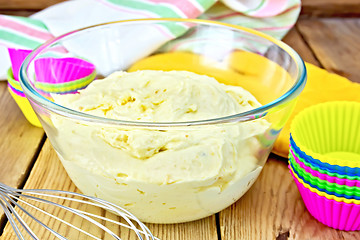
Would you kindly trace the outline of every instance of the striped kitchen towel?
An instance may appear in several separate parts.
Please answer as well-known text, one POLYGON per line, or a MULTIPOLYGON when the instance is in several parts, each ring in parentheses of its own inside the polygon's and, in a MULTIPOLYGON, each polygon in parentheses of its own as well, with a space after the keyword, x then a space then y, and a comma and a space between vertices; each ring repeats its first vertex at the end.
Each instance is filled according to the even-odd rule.
MULTIPOLYGON (((300 0, 224 0, 220 1, 212 0, 184 0, 180 1, 174 0, 72 0, 57 4, 39 12, 28 18, 8 16, 0 15, 0 79, 5 79, 6 72, 10 65, 9 57, 6 48, 33 49, 48 39, 73 30, 91 25, 112 21, 141 18, 197 18, 215 20, 240 25, 262 31, 279 39, 281 39, 295 23, 300 11, 300 0)), ((184 29, 178 29, 168 28, 169 37, 178 35, 182 33, 184 29)))
POLYGON ((35 48, 47 40, 52 38, 53 36, 48 30, 44 23, 40 20, 29 18, 24 17, 12 16, 0 15, 0 80, 5 79, 7 71, 11 64, 7 48, 22 49, 28 49, 30 50, 35 48))
POLYGON ((295 24, 301 9, 301 4, 300 0, 251 0, 246 1, 240 0, 225 0, 217 3, 202 15, 198 18, 224 22, 254 29, 265 33, 278 39, 282 39, 286 34, 295 24), (246 2, 253 5, 246 5, 242 8, 238 8, 235 3, 239 4, 242 2, 246 2))

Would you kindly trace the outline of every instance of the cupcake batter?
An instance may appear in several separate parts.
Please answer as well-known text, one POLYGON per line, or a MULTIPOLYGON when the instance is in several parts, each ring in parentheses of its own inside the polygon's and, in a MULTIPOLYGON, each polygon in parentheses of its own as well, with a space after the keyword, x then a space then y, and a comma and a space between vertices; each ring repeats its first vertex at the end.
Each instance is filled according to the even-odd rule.
MULTIPOLYGON (((121 125, 102 125, 98 123, 91 124, 63 118, 53 118, 52 121, 58 131, 54 149, 69 149, 69 152, 58 152, 61 159, 71 178, 81 191, 113 202, 126 208, 143 221, 158 223, 173 223, 194 220, 216 213, 234 202, 246 192, 260 172, 263 159, 258 159, 258 152, 262 149, 258 138, 270 125, 264 118, 248 122, 194 126, 151 128, 121 125)), ((153 122, 184 122, 219 118, 250 110, 261 106, 255 98, 241 87, 224 85, 207 76, 185 71, 167 71, 144 70, 130 73, 124 72, 116 72, 104 79, 95 81, 77 94, 59 95, 52 96, 56 103, 75 110, 100 117, 129 121, 153 122)))

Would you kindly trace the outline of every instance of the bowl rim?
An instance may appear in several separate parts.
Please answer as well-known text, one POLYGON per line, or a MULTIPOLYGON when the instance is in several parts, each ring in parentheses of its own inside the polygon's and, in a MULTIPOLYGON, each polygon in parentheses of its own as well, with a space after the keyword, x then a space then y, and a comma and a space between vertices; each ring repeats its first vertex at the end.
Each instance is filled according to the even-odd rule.
POLYGON ((253 29, 236 25, 216 21, 197 19, 165 18, 145 18, 143 19, 134 19, 108 22, 77 29, 58 36, 47 41, 32 51, 24 60, 20 68, 19 81, 26 97, 32 102, 48 110, 65 117, 87 122, 115 125, 129 126, 154 127, 165 127, 203 125, 217 124, 222 123, 241 122, 250 121, 265 116, 269 110, 282 105, 296 98, 301 92, 305 86, 307 77, 307 72, 304 62, 297 52, 285 43, 266 34, 253 29), (40 52, 56 42, 69 36, 76 33, 99 27, 108 26, 114 24, 134 24, 143 22, 148 23, 165 22, 182 22, 202 24, 216 26, 222 26, 231 29, 240 30, 257 36, 272 42, 285 51, 291 56, 297 65, 298 75, 296 81, 288 91, 278 98, 266 104, 254 109, 239 113, 216 118, 201 120, 182 122, 149 122, 131 121, 112 119, 93 115, 77 111, 63 106, 51 101, 39 94, 36 90, 30 83, 26 73, 29 64, 40 52))

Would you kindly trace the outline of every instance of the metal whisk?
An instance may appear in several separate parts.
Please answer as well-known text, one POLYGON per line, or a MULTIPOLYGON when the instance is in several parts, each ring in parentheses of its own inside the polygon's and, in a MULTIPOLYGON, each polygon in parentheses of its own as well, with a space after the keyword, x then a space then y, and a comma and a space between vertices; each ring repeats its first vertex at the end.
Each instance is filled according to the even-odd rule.
POLYGON ((65 191, 44 189, 16 189, 1 183, 0 184, 0 204, 4 211, 18 239, 28 239, 23 236, 29 235, 32 239, 49 239, 50 237, 63 240, 68 239, 63 234, 69 234, 76 239, 122 239, 115 232, 122 232, 123 230, 135 233, 137 239, 152 240, 156 239, 147 227, 128 211, 110 202, 94 197, 72 192, 65 191), (45 238, 44 235, 40 238, 33 232, 36 227, 44 228, 48 237, 45 238), (38 218, 42 215, 42 219, 47 219, 58 229, 56 231, 45 224, 38 218), (82 226, 77 226, 73 223, 75 218, 82 226), (77 208, 73 208, 75 204, 77 208))

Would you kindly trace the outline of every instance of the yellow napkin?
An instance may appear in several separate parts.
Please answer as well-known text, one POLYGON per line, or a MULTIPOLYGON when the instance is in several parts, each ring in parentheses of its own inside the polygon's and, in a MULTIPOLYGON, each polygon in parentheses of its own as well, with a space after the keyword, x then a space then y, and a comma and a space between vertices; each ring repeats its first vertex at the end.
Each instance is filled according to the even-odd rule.
MULTIPOLYGON (((186 52, 178 52, 157 54, 141 60, 133 65, 128 71, 132 71, 148 69, 153 70, 185 70, 207 75, 215 78, 221 83, 233 85, 240 85, 255 95, 261 103, 265 103, 274 100, 274 96, 279 97, 285 93, 291 85, 292 81, 284 69, 275 63, 268 60, 266 58, 256 54, 240 51, 235 51, 225 58, 222 62, 202 56, 186 52), (280 78, 285 84, 278 84, 280 78), (282 85, 281 89, 277 86, 282 85)), ((356 84, 341 76, 327 72, 327 71, 306 62, 306 66, 308 73, 308 81, 298 100, 296 107, 284 127, 274 145, 273 152, 279 155, 287 158, 289 148, 290 124, 295 115, 305 108, 312 105, 323 102, 337 100, 343 100, 360 101, 360 84, 356 84)))

